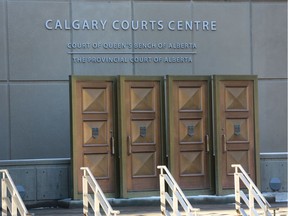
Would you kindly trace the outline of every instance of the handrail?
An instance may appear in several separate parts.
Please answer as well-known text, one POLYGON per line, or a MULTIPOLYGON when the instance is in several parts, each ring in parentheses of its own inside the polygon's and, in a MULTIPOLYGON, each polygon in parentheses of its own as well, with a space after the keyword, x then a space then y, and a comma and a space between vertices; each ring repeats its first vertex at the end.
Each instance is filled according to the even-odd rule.
POLYGON ((106 216, 109 215, 113 215, 115 216, 121 212, 117 210, 113 210, 111 206, 107 200, 99 185, 98 184, 91 171, 88 167, 81 167, 80 169, 84 171, 82 178, 83 194, 83 214, 88 216, 88 214, 89 204, 92 208, 95 216, 101 215, 100 210, 101 206, 104 211, 106 216), (89 189, 90 187, 94 194, 93 196, 89 194, 89 189))
POLYGON ((2 216, 7 216, 7 215, 9 211, 12 216, 17 216, 19 211, 21 216, 29 216, 34 215, 29 213, 20 195, 7 169, 2 169, 1 171, 0 169, 0 173, 2 173, 1 186, 2 214, 2 216))
POLYGON ((197 215, 197 212, 201 209, 195 208, 192 207, 192 206, 173 177, 169 171, 166 166, 157 166, 158 169, 160 169, 159 179, 160 181, 160 193, 161 211, 163 215, 170 215, 170 213, 166 208, 166 201, 170 206, 173 210, 172 215, 181 215, 178 209, 178 204, 180 203, 185 213, 185 215, 190 216, 197 215), (172 193, 173 193, 171 198, 170 194, 165 190, 165 182, 166 182, 170 189, 172 193))
POLYGON ((235 207, 237 212, 242 214, 243 215, 247 215, 245 211, 241 206, 241 197, 249 209, 249 214, 250 216, 255 215, 257 216, 258 214, 254 207, 254 204, 256 200, 257 202, 261 208, 265 216, 272 216, 272 215, 269 211, 270 205, 249 176, 240 164, 232 164, 231 166, 236 169, 235 170, 234 176, 235 196, 235 207), (248 198, 242 190, 240 190, 240 180, 242 181, 243 185, 245 185, 248 190, 249 196, 248 198))

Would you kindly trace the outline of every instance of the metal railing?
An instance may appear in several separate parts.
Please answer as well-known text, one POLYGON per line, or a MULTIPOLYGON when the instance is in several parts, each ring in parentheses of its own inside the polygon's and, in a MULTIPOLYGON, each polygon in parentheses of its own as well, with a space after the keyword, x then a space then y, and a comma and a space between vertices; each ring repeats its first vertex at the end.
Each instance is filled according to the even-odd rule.
POLYGON ((121 214, 119 213, 121 212, 117 210, 113 210, 111 206, 107 200, 99 185, 98 184, 91 171, 88 167, 81 167, 81 170, 83 170, 82 182, 83 192, 83 214, 88 216, 89 208, 90 205, 94 212, 94 216, 98 216, 102 214, 100 212, 101 210, 101 206, 106 216, 121 214), (93 194, 89 194, 89 187, 93 192, 93 194))
POLYGON ((248 175, 241 165, 237 164, 233 164, 232 167, 235 168, 234 178, 235 196, 235 207, 236 211, 242 215, 257 216, 259 215, 255 208, 255 200, 261 208, 262 211, 265 216, 272 216, 272 215, 269 211, 270 205, 248 175), (241 186, 244 185, 248 190, 248 198, 240 187, 240 182, 241 179, 242 183, 241 186), (241 206, 241 199, 242 199, 248 208, 248 215, 246 212, 241 206))
POLYGON ((19 212, 20 216, 31 216, 34 214, 30 214, 27 210, 25 204, 24 204, 20 195, 8 171, 9 170, 4 169, 0 171, 1 174, 2 172, 1 187, 1 194, 2 206, 1 204, 2 210, 2 216, 7 216, 8 214, 13 216, 17 216, 19 212))
POLYGON ((201 209, 195 208, 192 207, 192 206, 173 177, 169 171, 166 166, 157 166, 158 169, 160 169, 159 180, 160 178, 160 193, 161 211, 163 215, 180 215, 192 216, 197 215, 197 212, 201 209), (172 209, 172 213, 170 214, 170 213, 167 209, 166 204, 166 200, 172 209), (169 187, 172 194, 170 197, 169 191, 169 188, 166 192, 165 181, 169 187), (179 211, 179 202, 182 207, 184 212, 184 213, 179 211))

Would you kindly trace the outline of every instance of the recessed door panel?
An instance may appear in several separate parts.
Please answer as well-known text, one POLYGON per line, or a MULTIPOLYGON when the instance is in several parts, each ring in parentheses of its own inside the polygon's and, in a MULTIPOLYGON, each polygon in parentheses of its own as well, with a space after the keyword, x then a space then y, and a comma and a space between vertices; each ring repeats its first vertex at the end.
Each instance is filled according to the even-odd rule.
POLYGON ((169 113, 169 149, 170 147, 169 161, 172 173, 174 177, 179 184, 181 188, 187 192, 195 190, 206 190, 208 194, 211 189, 211 157, 209 137, 210 137, 209 122, 209 114, 208 110, 209 102, 209 96, 208 92, 209 88, 209 82, 207 78, 193 77, 170 77, 168 79, 168 91, 169 113))
POLYGON ((160 97, 161 83, 159 78, 150 80, 147 78, 143 80, 133 78, 121 77, 121 97, 121 111, 122 159, 123 187, 123 196, 130 196, 131 193, 137 192, 158 191, 159 189, 159 182, 157 169, 157 165, 161 164, 161 156, 162 152, 161 147, 161 99, 160 97))
POLYGON ((247 78, 242 80, 238 77, 237 79, 230 77, 230 79, 227 77, 220 77, 216 79, 216 96, 215 94, 216 101, 217 129, 216 137, 217 147, 217 162, 219 169, 217 170, 218 188, 219 193, 226 189, 234 189, 234 175, 233 177, 234 169, 230 166, 233 164, 240 164, 250 176, 255 183, 256 181, 256 170, 257 166, 256 161, 256 148, 255 111, 255 91, 254 87, 255 83, 255 79, 247 78))
POLYGON ((74 197, 78 197, 82 192, 82 184, 80 167, 85 166, 90 168, 94 176, 101 187, 104 193, 113 195, 116 193, 115 180, 115 149, 114 136, 113 103, 113 79, 109 80, 83 77, 72 77, 72 97, 73 145, 73 158, 74 188, 74 197))

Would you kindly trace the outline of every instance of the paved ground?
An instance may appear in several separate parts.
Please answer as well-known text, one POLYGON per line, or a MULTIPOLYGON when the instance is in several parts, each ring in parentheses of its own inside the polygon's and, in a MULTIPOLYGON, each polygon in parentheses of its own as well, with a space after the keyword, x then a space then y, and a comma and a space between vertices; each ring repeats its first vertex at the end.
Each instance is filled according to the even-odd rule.
MULTIPOLYGON (((237 216, 234 205, 235 199, 234 195, 220 196, 197 196, 187 197, 192 204, 194 208, 200 209, 196 215, 203 216, 203 215, 210 216, 237 216)), ((121 216, 129 216, 133 215, 138 216, 158 216, 162 215, 160 208, 160 197, 145 197, 143 198, 121 199, 110 198, 109 201, 112 206, 114 210, 119 210, 121 216)), ((30 203, 27 207, 29 212, 37 216, 76 216, 83 215, 82 208, 84 203, 80 200, 64 199, 56 202, 48 203, 46 202, 35 205, 30 203), (57 207, 46 207, 36 208, 36 206, 59 206, 57 207)), ((276 194, 266 194, 264 195, 267 200, 273 208, 278 208, 275 214, 271 210, 272 216, 287 216, 288 216, 288 204, 287 193, 278 193, 276 194)), ((258 209, 259 216, 265 215, 258 209)), ((88 215, 93 215, 91 210, 88 215)))
MULTIPOLYGON (((200 208, 200 211, 198 213, 199 216, 205 215, 210 216, 235 216, 237 215, 234 208, 234 204, 201 204, 192 206, 196 208, 200 208)), ((121 215, 127 216, 131 215, 140 216, 161 216, 160 207, 154 206, 127 206, 125 207, 114 207, 114 210, 119 210, 121 215)), ((34 213, 35 216, 39 215, 46 216, 70 216, 83 215, 81 208, 40 208, 36 209, 29 209, 29 213, 34 213)), ((280 208, 276 212, 276 216, 288 216, 288 211, 287 202, 283 202, 281 203, 273 203, 272 206, 280 208)), ((264 214, 259 212, 261 216, 264 214)), ((92 211, 91 214, 92 216, 92 211)))

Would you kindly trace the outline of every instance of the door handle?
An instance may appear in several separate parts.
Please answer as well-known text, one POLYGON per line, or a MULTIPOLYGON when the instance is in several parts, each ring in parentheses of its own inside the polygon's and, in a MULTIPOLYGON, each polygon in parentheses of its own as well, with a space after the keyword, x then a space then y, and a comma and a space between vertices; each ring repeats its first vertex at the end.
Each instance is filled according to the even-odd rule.
POLYGON ((209 136, 207 133, 205 136, 206 148, 206 152, 209 152, 210 151, 209 142, 209 136))
POLYGON ((223 148, 223 152, 227 152, 226 138, 226 136, 224 133, 222 136, 223 148))
POLYGON ((127 139, 128 155, 131 155, 132 151, 131 140, 131 136, 128 136, 127 139))
POLYGON ((114 155, 115 153, 115 146, 114 137, 111 137, 111 154, 114 155))

